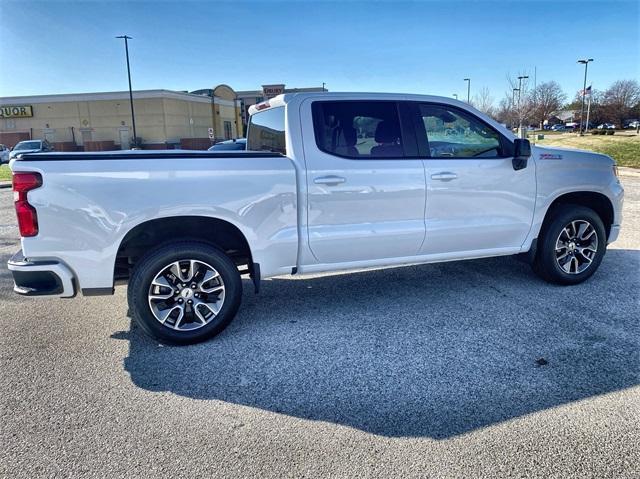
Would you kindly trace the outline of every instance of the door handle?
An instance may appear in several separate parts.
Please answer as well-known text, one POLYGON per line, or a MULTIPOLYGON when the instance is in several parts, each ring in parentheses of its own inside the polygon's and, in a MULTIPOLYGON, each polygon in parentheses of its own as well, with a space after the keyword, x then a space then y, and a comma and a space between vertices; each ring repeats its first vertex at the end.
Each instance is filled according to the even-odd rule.
POLYGON ((450 181, 456 179, 457 179, 457 174, 450 172, 440 172, 442 173, 433 174, 431 175, 431 179, 435 180, 444 181, 450 181))
POLYGON ((333 185, 337 185, 346 182, 346 178, 334 175, 328 175, 330 176, 319 177, 314 179, 314 183, 316 184, 333 185))

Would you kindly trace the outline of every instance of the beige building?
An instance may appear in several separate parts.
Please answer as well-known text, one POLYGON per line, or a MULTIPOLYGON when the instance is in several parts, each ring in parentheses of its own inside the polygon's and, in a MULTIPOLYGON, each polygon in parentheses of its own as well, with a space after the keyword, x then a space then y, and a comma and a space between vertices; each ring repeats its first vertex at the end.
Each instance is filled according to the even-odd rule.
MULTIPOLYGON (((117 92, 11 97, 0 98, 0 143, 12 146, 23 139, 46 139, 60 151, 129 149, 134 143, 129 96, 129 91, 117 92)), ((241 104, 233 90, 224 85, 215 88, 213 97, 166 90, 133 91, 137 138, 142 148, 206 148, 215 140, 234 138, 243 136, 241 104)))
POLYGON ((229 100, 235 100, 240 102, 240 115, 241 121, 237 124, 242 124, 245 131, 249 117, 248 111, 250 106, 284 93, 311 92, 323 92, 328 90, 324 86, 318 87, 294 88, 286 88, 284 84, 270 84, 268 85, 262 85, 262 90, 235 91, 226 85, 221 85, 213 89, 204 89, 191 92, 193 94, 202 95, 211 97, 212 95, 217 98, 223 98, 229 100))
POLYGON ((269 85, 262 85, 262 90, 250 91, 238 91, 236 95, 241 102, 241 112, 243 124, 246 127, 249 117, 248 111, 250 106, 268 99, 283 93, 312 92, 326 92, 327 90, 324 86, 318 87, 292 88, 286 88, 284 84, 271 84, 269 85))

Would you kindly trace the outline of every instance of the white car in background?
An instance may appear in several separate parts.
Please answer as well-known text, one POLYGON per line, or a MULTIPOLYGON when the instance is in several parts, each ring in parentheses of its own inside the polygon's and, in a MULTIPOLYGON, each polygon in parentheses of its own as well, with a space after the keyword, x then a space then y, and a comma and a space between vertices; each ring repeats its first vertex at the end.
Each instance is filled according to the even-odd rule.
POLYGON ((10 158, 10 150, 6 145, 2 144, 0 144, 0 164, 7 163, 9 162, 10 158))
POLYGON ((50 143, 46 140, 26 140, 20 142, 14 147, 9 156, 10 160, 20 155, 29 153, 46 152, 50 152, 54 150, 50 143))

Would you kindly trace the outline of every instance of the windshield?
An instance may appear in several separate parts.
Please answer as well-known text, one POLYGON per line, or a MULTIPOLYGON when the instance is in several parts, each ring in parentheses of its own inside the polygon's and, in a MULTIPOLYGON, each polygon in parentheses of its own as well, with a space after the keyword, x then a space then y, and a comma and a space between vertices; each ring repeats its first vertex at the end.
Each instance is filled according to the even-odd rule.
POLYGON ((41 142, 39 141, 24 141, 19 143, 18 143, 14 149, 15 150, 23 150, 40 149, 41 147, 41 142))

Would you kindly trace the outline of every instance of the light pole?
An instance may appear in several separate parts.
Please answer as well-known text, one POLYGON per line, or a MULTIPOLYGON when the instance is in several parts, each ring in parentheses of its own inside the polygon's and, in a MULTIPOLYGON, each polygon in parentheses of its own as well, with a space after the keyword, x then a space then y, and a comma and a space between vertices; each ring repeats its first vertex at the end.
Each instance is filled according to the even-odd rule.
POLYGON ((468 92, 467 97, 467 103, 470 103, 470 83, 471 79, 470 78, 466 78, 462 80, 468 83, 467 88, 468 92))
MULTIPOLYGON (((515 100, 516 92, 517 92, 521 91, 517 88, 513 88, 512 100, 512 104, 511 107, 513 111, 515 108, 515 100)), ((518 116, 517 114, 516 112, 516 116, 518 116)))
POLYGON ((115 37, 119 39, 124 39, 125 44, 126 58, 128 78, 129 91, 131 111, 132 120, 133 136, 133 146, 137 146, 137 139, 135 119, 134 106, 133 101, 131 80, 130 67, 128 48, 128 40, 133 38, 126 35, 125 35, 115 37))
POLYGON ((518 115, 519 131, 519 135, 522 136, 522 123, 521 104, 522 79, 527 79, 530 77, 526 76, 518 76, 519 83, 518 92, 518 115))
POLYGON ((578 60, 578 64, 584 64, 585 68, 584 73, 584 81, 582 93, 581 111, 580 120, 580 136, 584 135, 583 134, 583 124, 584 112, 586 88, 587 76, 588 63, 594 61, 592 58, 584 59, 578 60))

